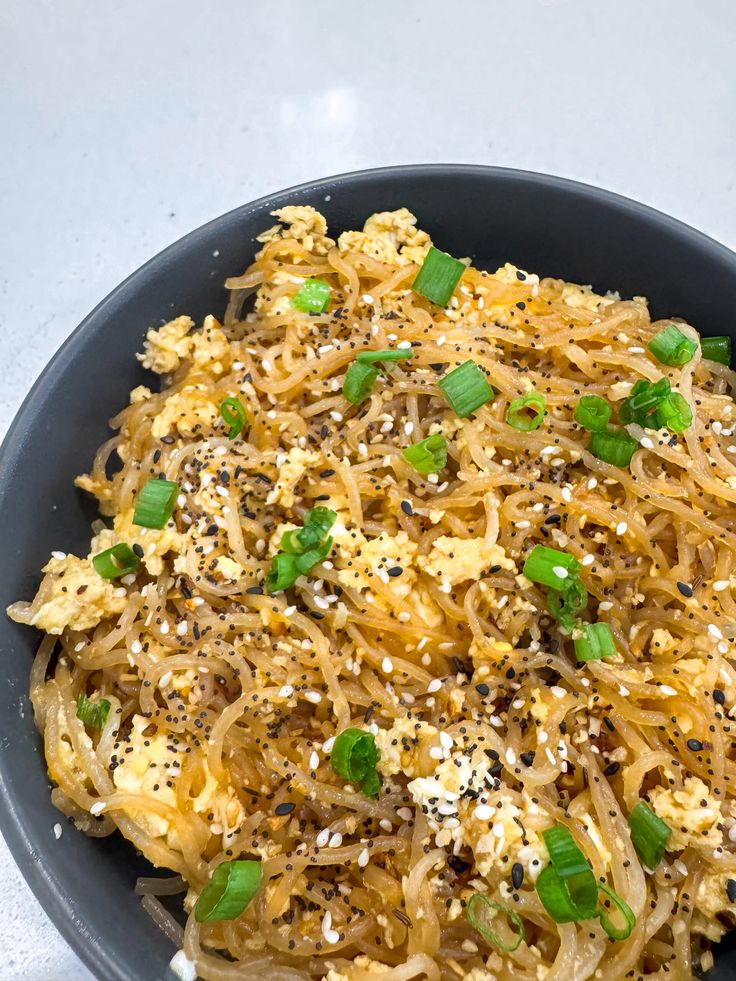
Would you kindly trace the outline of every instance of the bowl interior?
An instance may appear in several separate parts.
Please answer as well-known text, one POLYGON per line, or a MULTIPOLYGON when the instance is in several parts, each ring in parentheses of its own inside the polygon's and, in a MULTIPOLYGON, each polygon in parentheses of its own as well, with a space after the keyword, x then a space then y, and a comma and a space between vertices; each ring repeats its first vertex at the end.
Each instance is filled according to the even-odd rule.
MULTIPOLYGON (((0 518, 5 531, 5 560, 0 565, 0 606, 32 596, 51 549, 86 550, 94 507, 72 484, 73 476, 87 469, 98 445, 110 434, 105 421, 127 402, 130 389, 152 378, 134 361, 146 329, 184 312, 199 320, 207 313, 221 314, 226 301, 223 279, 242 270, 252 259, 256 235, 272 222, 268 212, 289 203, 309 203, 325 213, 331 232, 358 227, 371 212, 408 206, 439 247, 492 270, 507 259, 528 270, 619 291, 623 296, 647 295, 654 316, 682 315, 704 334, 735 334, 732 311, 736 305, 736 255, 672 219, 616 196, 559 179, 482 167, 433 166, 385 169, 334 178, 276 194, 221 217, 176 243, 135 273, 96 308, 51 361, 23 405, 0 451, 0 518)), ((28 673, 38 636, 0 616, 5 682, 0 689, 0 814, 3 832, 27 880, 52 919, 93 972, 109 980, 171 977, 168 963, 174 950, 140 906, 132 890, 136 877, 148 867, 119 836, 95 841, 73 830, 51 805, 44 756, 27 697, 28 673), (61 820, 65 830, 57 842, 52 827, 61 820)), ((736 976, 736 958, 726 943, 719 951, 713 981, 736 976)))

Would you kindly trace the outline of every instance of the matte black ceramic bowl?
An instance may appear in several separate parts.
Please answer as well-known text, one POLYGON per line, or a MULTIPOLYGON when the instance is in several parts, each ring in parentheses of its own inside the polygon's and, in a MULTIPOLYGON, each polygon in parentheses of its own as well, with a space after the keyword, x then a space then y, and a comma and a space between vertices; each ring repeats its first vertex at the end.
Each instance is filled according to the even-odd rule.
MULTIPOLYGON (((332 233, 359 226, 371 212, 407 206, 440 247, 456 255, 472 255, 480 266, 493 269, 506 260, 547 275, 649 297, 654 317, 680 314, 706 334, 733 334, 736 303, 736 256, 721 245, 669 217, 613 194, 553 177, 484 167, 439 165, 383 169, 330 178, 266 197, 213 221, 174 244, 137 271, 96 308, 56 354, 27 397, 0 450, 0 518, 5 544, 0 571, 0 607, 34 594, 41 568, 52 549, 86 552, 92 507, 72 485, 73 476, 86 470, 98 445, 107 437, 106 420, 127 402, 129 390, 149 379, 134 359, 147 328, 184 312, 196 319, 225 309, 224 278, 241 271, 252 259, 255 235, 271 224, 269 212, 290 203, 311 204, 326 214, 332 233)), ((26 879, 54 923, 86 964, 102 979, 165 979, 173 949, 139 905, 132 886, 146 865, 120 837, 103 840, 88 839, 62 820, 65 832, 57 842, 52 829, 60 817, 51 804, 45 763, 26 694, 30 664, 39 636, 0 617, 4 683, 0 688, 0 820, 3 832, 26 879)), ((722 947, 712 979, 736 977, 736 955, 722 947)))

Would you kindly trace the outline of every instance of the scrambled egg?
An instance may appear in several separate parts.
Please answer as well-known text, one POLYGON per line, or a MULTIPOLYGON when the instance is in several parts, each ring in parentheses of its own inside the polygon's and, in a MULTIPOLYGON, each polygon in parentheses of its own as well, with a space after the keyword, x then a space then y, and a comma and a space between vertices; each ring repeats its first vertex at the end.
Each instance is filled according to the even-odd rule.
POLYGON ((46 574, 36 598, 43 597, 29 624, 49 633, 59 635, 67 628, 82 631, 93 628, 107 617, 113 617, 123 612, 127 603, 126 591, 114 583, 102 578, 92 566, 90 559, 81 559, 73 555, 67 555, 62 558, 52 557, 42 571, 46 574))
POLYGON ((209 435, 219 418, 219 405, 205 394, 203 386, 195 386, 185 387, 167 398, 161 410, 155 417, 152 424, 152 435, 158 439, 169 434, 173 429, 178 435, 188 438, 197 435, 209 435))
POLYGON ((117 513, 114 520, 114 536, 110 536, 109 531, 103 531, 93 542, 93 550, 98 551, 111 546, 116 541, 125 541, 132 547, 135 543, 143 549, 142 561, 150 573, 155 576, 160 575, 164 568, 164 557, 172 553, 182 553, 186 551, 187 536, 177 531, 175 523, 171 520, 161 529, 145 528, 133 523, 134 509, 131 508, 117 513))
POLYGON ((685 777, 682 790, 677 790, 655 787, 649 793, 651 805, 656 814, 672 828, 672 835, 668 848, 672 850, 680 850, 690 845, 696 848, 711 851, 722 844, 722 832, 718 826, 722 822, 721 802, 710 795, 707 785, 697 776, 685 777))
POLYGON ((404 265, 408 263, 421 264, 432 243, 426 232, 416 228, 417 218, 404 207, 396 211, 377 213, 369 217, 365 223, 363 231, 345 231, 338 237, 338 246, 341 252, 361 252, 383 262, 395 265, 404 265))
POLYGON ((377 579, 385 585, 390 585, 397 597, 407 595, 416 578, 416 574, 411 567, 412 558, 416 555, 417 546, 409 538, 405 532, 401 531, 394 536, 383 533, 373 539, 360 541, 349 537, 343 542, 343 547, 355 547, 351 558, 347 559, 347 567, 338 572, 341 584, 357 589, 366 589, 375 588, 377 579), (402 568, 401 575, 393 577, 389 572, 396 568, 402 568))
POLYGON ((306 250, 321 255, 326 254, 335 244, 333 240, 327 237, 327 224, 325 218, 311 206, 288 206, 270 213, 281 223, 271 227, 257 237, 257 241, 265 244, 275 241, 286 239, 293 239, 300 243, 306 250))
POLYGON ((393 968, 389 965, 381 963, 372 959, 365 955, 358 955, 354 960, 352 966, 348 967, 346 973, 339 972, 335 969, 330 969, 323 979, 323 981, 355 981, 355 977, 380 977, 393 972, 393 968))
POLYGON ((386 777, 402 774, 412 777, 428 776, 434 769, 437 761, 430 756, 430 750, 438 751, 440 747, 439 730, 431 724, 405 717, 394 720, 393 726, 388 730, 379 730, 375 736, 376 745, 381 755, 377 768, 382 775, 386 777))
POLYGON ((276 482, 266 498, 266 503, 270 505, 278 503, 285 508, 291 508, 295 501, 295 487, 306 473, 309 467, 314 466, 319 462, 320 457, 317 453, 294 447, 285 454, 281 454, 277 457, 278 477, 276 482))
POLYGON ((143 354, 136 355, 144 367, 159 374, 171 373, 177 370, 183 358, 188 357, 191 350, 192 341, 188 334, 194 326, 194 321, 186 316, 180 316, 156 329, 152 328, 147 331, 143 354))
MULTIPOLYGON (((113 773, 113 781, 118 791, 156 799, 178 810, 176 784, 185 757, 186 743, 173 734, 160 731, 149 733, 149 720, 137 714, 133 719, 131 732, 121 743, 113 773)), ((189 804, 194 813, 206 816, 210 822, 210 831, 216 835, 222 835, 225 843, 233 836, 244 819, 244 812, 232 786, 221 788, 205 765, 200 788, 189 799, 189 804)), ((166 818, 152 812, 131 809, 131 817, 152 837, 170 836, 169 843, 176 848, 177 839, 175 831, 166 818)))
POLYGON ((427 574, 454 585, 469 580, 477 580, 487 568, 498 565, 505 569, 515 571, 515 564, 506 554, 504 549, 498 545, 489 545, 483 538, 467 539, 440 535, 433 543, 429 556, 418 556, 417 563, 427 574))

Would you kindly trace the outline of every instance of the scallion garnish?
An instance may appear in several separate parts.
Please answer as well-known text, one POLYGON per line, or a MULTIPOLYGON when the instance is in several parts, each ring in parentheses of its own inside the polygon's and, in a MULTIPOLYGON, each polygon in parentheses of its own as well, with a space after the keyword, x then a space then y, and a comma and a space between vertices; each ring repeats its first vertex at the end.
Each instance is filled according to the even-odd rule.
POLYGON ((223 862, 216 868, 209 883, 203 888, 195 907, 194 913, 196 922, 209 922, 235 919, 242 913, 257 893, 261 883, 261 862, 254 860, 234 860, 223 862))
POLYGON ((606 429, 612 413, 611 406, 601 396, 589 395, 580 398, 574 414, 575 421, 585 429, 592 432, 606 429))
POLYGON ((133 518, 133 523, 139 526, 157 529, 162 529, 166 524, 172 515, 179 491, 177 482, 152 478, 148 480, 138 493, 133 518))
POLYGON ((291 306, 298 311, 306 313, 322 313, 326 311, 329 304, 330 294, 330 287, 328 283, 320 279, 308 278, 303 284, 291 300, 291 306))
POLYGON ((672 829, 661 819, 654 812, 644 801, 640 801, 629 814, 628 820, 632 843, 640 859, 647 868, 654 870, 659 864, 664 856, 669 840, 672 834, 672 829))
POLYGON ((99 575, 106 579, 114 579, 137 571, 140 565, 140 559, 126 543, 119 543, 95 555, 92 559, 92 565, 99 575))
POLYGON ((622 941, 628 939, 636 922, 636 918, 632 910, 624 900, 605 883, 598 883, 598 887, 622 915, 625 924, 616 927, 604 905, 598 908, 598 914, 601 925, 609 938, 616 941, 622 941))
POLYGON ((544 396, 536 392, 530 392, 525 395, 514 400, 510 403, 507 415, 507 424, 520 431, 533 431, 540 427, 546 414, 546 405, 544 396))
POLYGON ((549 611, 559 623, 562 628, 569 633, 574 628, 580 613, 587 607, 588 599, 587 591, 576 575, 570 577, 562 590, 551 588, 547 595, 547 603, 549 611))
POLYGON ((86 695, 80 694, 76 703, 76 716, 82 721, 84 725, 93 728, 102 729, 106 722, 110 710, 111 704, 107 699, 101 698, 97 700, 88 699, 86 695))
POLYGON ((683 432, 691 426, 693 419, 693 410, 685 398, 678 392, 671 392, 657 407, 650 419, 655 428, 666 428, 675 433, 683 432))
POLYGON ((574 648, 577 661, 589 661, 598 660, 617 654, 610 627, 607 623, 599 622, 586 625, 582 636, 574 640, 574 648))
POLYGON ((230 427, 228 434, 228 439, 233 440, 242 433, 247 421, 247 413, 245 408, 237 398, 232 397, 228 397, 221 403, 219 411, 221 416, 226 424, 230 427))
POLYGON ((271 567, 266 582, 268 593, 274 594, 292 587, 300 575, 304 575, 328 555, 334 540, 327 534, 337 518, 336 512, 326 507, 319 506, 306 511, 303 528, 289 530, 282 535, 280 542, 280 551, 273 557, 271 567))
POLYGON ((485 894, 475 892, 468 901, 466 911, 467 918, 470 924, 488 943, 504 952, 510 953, 516 950, 525 939, 525 929, 521 917, 511 908, 492 900, 485 894), (515 928, 512 942, 508 943, 494 930, 488 921, 492 918, 489 910, 502 913, 515 928))
POLYGON ((731 360, 731 354, 732 342, 730 336, 701 337, 701 350, 703 358, 712 361, 725 365, 729 365, 731 360))
POLYGON ((670 393, 672 389, 668 378, 664 377, 653 383, 641 378, 635 383, 628 398, 624 401, 619 410, 619 421, 625 425, 633 422, 646 427, 651 415, 670 393))
POLYGON ((592 918, 595 914, 595 907, 581 911, 571 900, 565 887, 564 881, 550 863, 539 875, 535 882, 535 889, 544 908, 550 917, 557 923, 577 922, 578 920, 592 918))
POLYGON ((392 350, 368 351, 361 351, 356 356, 356 361, 369 363, 382 362, 391 362, 411 358, 414 352, 410 349, 390 349, 392 350))
POLYGON ((526 558, 523 569, 523 574, 533 582, 547 586, 554 590, 561 591, 567 588, 570 578, 576 577, 580 566, 574 556, 564 552, 538 544, 532 550, 526 558))
POLYGON ((336 737, 331 754, 331 766, 335 773, 352 783, 359 783, 365 795, 373 798, 377 797, 380 787, 380 780, 377 773, 376 765, 380 758, 380 753, 376 745, 374 736, 369 732, 355 728, 347 728, 336 737))
POLYGON ((468 360, 451 371, 437 382, 445 397, 459 417, 464 418, 470 415, 483 405, 492 400, 494 396, 494 392, 484 372, 474 361, 468 360))
POLYGON ((591 454, 604 462, 622 468, 629 467, 634 453, 638 447, 637 441, 628 435, 625 431, 610 427, 606 430, 592 432, 588 445, 588 449, 591 454))
POLYGON ((550 858, 551 865, 563 884, 570 901, 577 910, 579 920, 595 916, 598 889, 595 876, 584 854, 575 842, 569 829, 563 825, 556 825, 551 828, 545 829, 542 833, 550 858))
POLYGON ((670 324, 654 336, 648 345, 649 352, 659 361, 670 366, 680 367, 686 364, 691 360, 697 349, 697 344, 677 328, 674 324, 670 324))
POLYGON ((345 399, 355 405, 360 404, 369 395, 378 376, 379 372, 373 365, 364 361, 354 361, 347 370, 344 381, 342 391, 345 399))
POLYGON ((445 438, 441 433, 431 435, 420 441, 405 448, 402 453, 407 462, 419 473, 424 475, 435 473, 444 468, 447 461, 447 444, 445 438))
POLYGON ((412 285, 414 291, 440 306, 446 306, 467 267, 463 263, 433 246, 429 250, 419 272, 412 285))

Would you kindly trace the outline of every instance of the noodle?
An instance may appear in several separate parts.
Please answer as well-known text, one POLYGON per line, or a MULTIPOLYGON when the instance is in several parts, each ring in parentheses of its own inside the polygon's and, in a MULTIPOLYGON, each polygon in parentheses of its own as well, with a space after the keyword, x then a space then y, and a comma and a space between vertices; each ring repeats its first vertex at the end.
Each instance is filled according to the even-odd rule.
POLYGON ((10 616, 45 631, 31 674, 31 696, 58 808, 88 835, 121 833, 169 878, 141 878, 136 888, 144 907, 206 981, 258 976, 267 981, 438 981, 514 977, 522 981, 686 979, 713 962, 709 947, 736 921, 736 756, 730 730, 736 710, 736 521, 736 373, 703 357, 694 328, 674 321, 696 350, 685 366, 669 368, 647 352, 648 343, 672 321, 652 322, 643 298, 624 299, 505 266, 492 275, 468 265, 446 308, 411 290, 431 243, 406 210, 371 216, 364 229, 329 239, 324 219, 309 207, 280 211, 251 268, 226 283, 231 293, 223 325, 209 316, 199 330, 184 316, 148 333, 142 361, 165 378, 161 393, 137 387, 79 486, 96 496, 107 524, 95 523, 89 559, 54 552, 34 600, 12 605, 10 616), (639 417, 625 427, 637 445, 629 466, 596 457, 575 414, 581 395, 598 395, 620 413, 636 382, 665 378, 694 411, 692 423, 676 434, 639 417), (603 917, 556 923, 535 883, 550 860, 544 832, 563 826, 593 873, 631 912, 630 934, 611 943, 603 917), (546 589, 522 570, 537 544, 574 559, 588 598, 581 620, 566 626, 546 589), (235 859, 260 862, 260 886, 240 914, 199 922, 193 913, 216 868, 235 859), (333 511, 326 548, 281 591, 266 588, 269 568, 291 533, 307 525, 316 506, 333 511), (380 793, 369 794, 362 777, 341 775, 334 742, 346 729, 357 729, 377 747, 380 793), (476 362, 494 396, 461 418, 436 383, 465 361, 476 362), (627 816, 643 800, 672 832, 663 858, 653 870, 642 864, 627 816), (178 484, 174 515, 156 530, 134 520, 143 485, 158 477, 178 484), (362 401, 347 401, 342 388, 359 351, 389 351, 404 360, 383 364, 362 401), (493 920, 496 934, 524 934, 516 948, 473 928, 467 902, 479 892, 508 912, 509 926, 493 920), (431 473, 418 472, 401 452, 431 435, 442 435, 448 458, 431 473), (90 559, 122 541, 133 549, 138 569, 104 580, 90 559), (607 624, 615 654, 578 662, 575 652, 588 622, 607 624), (535 429, 510 425, 509 404, 532 392, 542 396, 546 415, 535 429), (304 314, 291 304, 309 276, 329 284, 329 310, 304 314), (235 398, 248 420, 242 433, 229 433, 220 405, 235 398), (181 894, 187 922, 183 930, 157 897, 181 894), (106 707, 102 722, 84 714, 82 696, 106 707))

